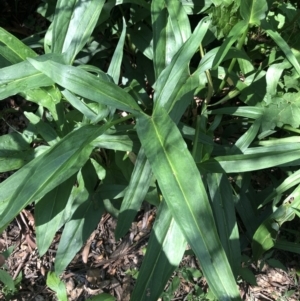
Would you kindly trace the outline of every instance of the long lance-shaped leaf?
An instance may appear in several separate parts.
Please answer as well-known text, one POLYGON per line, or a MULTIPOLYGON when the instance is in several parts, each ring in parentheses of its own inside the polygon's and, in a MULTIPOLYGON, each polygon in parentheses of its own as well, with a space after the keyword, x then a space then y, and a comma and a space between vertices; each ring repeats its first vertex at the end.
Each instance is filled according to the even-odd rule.
POLYGON ((11 63, 14 64, 18 63, 24 60, 28 57, 36 57, 37 55, 33 50, 22 42, 17 38, 2 28, 0 26, 0 43, 1 41, 0 50, 0 55, 2 56, 11 63))
POLYGON ((64 218, 63 218, 65 206, 66 206, 73 186, 77 177, 73 176, 64 182, 48 193, 39 201, 35 205, 35 211, 34 211, 36 231, 36 237, 39 254, 40 256, 44 255, 50 246, 53 241, 56 232, 63 226, 64 222, 64 218))
POLYGON ((58 248, 55 261, 55 272, 60 275, 77 253, 88 238, 99 222, 104 211, 104 207, 103 202, 97 202, 93 199, 94 189, 98 179, 94 168, 90 161, 88 161, 81 170, 78 177, 78 184, 79 193, 76 199, 75 209, 70 220, 66 224, 63 231, 58 248))
POLYGON ((169 210, 165 201, 163 201, 160 206, 155 221, 148 244, 146 254, 143 261, 135 287, 131 296, 131 301, 156 301, 159 297, 172 274, 179 264, 186 248, 186 241, 180 229, 172 217, 170 210, 169 210))
POLYGON ((108 82, 99 77, 97 77, 79 68, 63 65, 49 60, 42 63, 32 59, 30 59, 30 63, 38 70, 44 73, 54 81, 68 90, 81 96, 99 103, 105 104, 123 110, 133 113, 139 113, 141 110, 138 105, 130 95, 113 83, 108 82))
POLYGON ((2 229, 27 205, 32 202, 37 200, 74 174, 78 169, 82 167, 89 157, 93 147, 89 145, 95 138, 105 132, 109 128, 108 124, 100 127, 96 126, 84 126, 77 130, 72 132, 38 157, 30 162, 11 176, 5 181, 0 184, 0 193, 1 197, 0 206, 0 229, 2 229))
POLYGON ((67 62, 71 63, 79 52, 88 41, 96 25, 105 1, 103 0, 91 0, 87 1, 81 0, 58 0, 56 7, 56 12, 54 16, 52 32, 52 53, 66 53, 67 62))
POLYGON ((167 22, 166 27, 166 37, 164 46, 166 50, 165 62, 165 66, 168 66, 176 53, 184 43, 189 37, 191 33, 190 23, 186 14, 180 1, 174 0, 168 0, 164 1, 167 8, 168 14, 167 22))
POLYGON ((168 15, 164 0, 155 0, 151 2, 151 17, 152 21, 153 41, 153 62, 154 66, 155 78, 157 79, 160 74, 164 69, 166 65, 166 54, 167 56, 166 41, 167 36, 166 33, 167 21, 168 15))
POLYGON ((182 1, 172 0, 166 0, 165 2, 169 14, 169 18, 176 42, 177 47, 176 52, 186 40, 190 37, 191 33, 191 29, 189 20, 181 2, 182 1))
POLYGON ((294 160, 298 166, 299 165, 300 151, 295 149, 294 151, 268 152, 255 154, 243 155, 221 156, 198 164, 199 168, 205 170, 209 172, 224 172, 228 173, 253 171, 272 167, 288 163, 292 166, 294 160))
POLYGON ((146 157, 143 149, 141 148, 137 157, 132 175, 121 206, 118 218, 118 221, 115 233, 116 239, 118 239, 127 233, 130 227, 132 222, 144 199, 148 191, 149 187, 151 183, 152 175, 151 167, 146 157))
MULTIPOLYGON (((6 86, 4 85, 4 93, 2 97, 16 94, 18 93, 27 100, 35 102, 49 109, 55 121, 59 120, 56 112, 55 105, 60 99, 59 92, 55 86, 36 89, 45 85, 48 85, 43 82, 50 80, 43 76, 36 74, 37 77, 30 80, 31 76, 33 76, 31 68, 28 64, 28 62, 25 62, 17 67, 13 66, 9 69, 2 70, 6 74, 0 78, 3 80, 9 76, 12 76, 6 86)), ((19 63, 25 60, 29 57, 32 58, 36 57, 37 55, 33 50, 22 42, 17 38, 6 31, 2 28, 0 28, 0 42, 4 43, 0 47, 0 54, 8 61, 13 64, 19 63)), ((49 84, 53 84, 50 81, 49 84)))
POLYGON ((51 28, 52 42, 52 53, 62 53, 63 48, 65 39, 68 29, 71 17, 75 7, 77 0, 60 0, 58 1, 57 2, 54 17, 53 23, 53 27, 51 28))
POLYGON ((49 86, 53 84, 53 81, 37 70, 29 63, 26 61, 20 63, 0 69, 0 100, 27 90, 41 87, 45 86, 49 86))
POLYGON ((256 137, 261 125, 261 119, 257 118, 252 125, 236 142, 230 150, 230 154, 234 155, 235 154, 244 153, 256 137))
POLYGON ((178 129, 167 114, 163 107, 155 112, 152 118, 145 115, 138 117, 137 131, 154 174, 173 217, 190 245, 200 261, 204 273, 212 291, 219 300, 240 300, 239 293, 229 264, 226 255, 219 239, 211 208, 208 199, 201 177, 193 159, 178 129))
MULTIPOLYGON (((40 87, 49 86, 53 85, 53 81, 46 76, 35 68, 27 61, 22 61, 22 62, 15 64, 11 66, 0 69, 0 99, 3 99, 9 96, 20 93, 25 94, 28 90, 32 90, 40 87)), ((51 54, 47 54, 36 58, 35 59, 40 62, 50 59, 60 62, 64 62, 64 57, 61 55, 51 54)))
POLYGON ((153 58, 155 75, 156 80, 168 64, 169 65, 174 55, 191 34, 190 24, 187 16, 180 1, 174 0, 154 0, 151 5, 151 11, 153 35, 153 58))
POLYGON ((239 236, 236 220, 235 208, 234 203, 232 191, 231 187, 225 174, 216 173, 212 174, 207 174, 207 181, 211 199, 212 205, 213 210, 217 227, 221 242, 227 255, 228 259, 233 271, 236 277, 240 267, 241 261, 241 254, 239 236))
POLYGON ((88 41, 96 25, 104 4, 106 0, 91 0, 87 1, 83 0, 78 0, 71 15, 67 33, 66 34, 62 50, 62 53, 66 52, 67 62, 73 62, 76 56, 82 49, 88 41))
POLYGON ((121 65, 123 57, 123 49, 125 40, 126 32, 126 23, 124 17, 123 19, 123 27, 121 35, 114 53, 109 67, 107 73, 108 74, 113 78, 115 84, 118 84, 119 82, 120 75, 121 69, 121 65))
POLYGON ((278 195, 282 194, 289 189, 294 186, 300 183, 300 170, 297 171, 288 177, 277 187, 276 188, 263 202, 261 206, 263 206, 270 202, 273 199, 278 195))
POLYGON ((273 40, 283 52, 286 56, 289 61, 293 66, 296 70, 299 75, 300 75, 300 65, 297 59, 292 51, 290 47, 286 42, 280 35, 279 33, 270 26, 270 24, 265 21, 263 22, 262 23, 262 27, 266 32, 273 40))
POLYGON ((187 69, 190 59, 191 59, 206 33, 210 22, 207 18, 203 18, 198 25, 189 39, 184 44, 176 54, 173 58, 171 63, 161 74, 155 84, 155 90, 157 91, 154 96, 155 98, 155 107, 165 107, 168 112, 174 104, 174 95, 178 94, 179 91, 184 83, 185 83, 189 76, 188 69, 187 69))

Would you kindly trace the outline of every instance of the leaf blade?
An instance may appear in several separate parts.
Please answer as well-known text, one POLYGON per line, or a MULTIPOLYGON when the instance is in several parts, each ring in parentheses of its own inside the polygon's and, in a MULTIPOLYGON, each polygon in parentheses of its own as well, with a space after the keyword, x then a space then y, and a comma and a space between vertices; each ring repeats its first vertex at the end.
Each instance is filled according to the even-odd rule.
POLYGON ((180 229, 172 217, 171 213, 168 208, 166 202, 162 201, 157 214, 156 220, 154 224, 148 244, 146 254, 143 261, 135 287, 132 293, 131 301, 140 300, 156 301, 159 297, 172 274, 180 262, 184 253, 186 246, 186 241, 180 229), (164 273, 160 273, 163 269, 164 273))
POLYGON ((233 275, 228 263, 225 253, 220 243, 212 213, 202 181, 193 159, 187 149, 177 128, 162 107, 160 112, 156 111, 152 118, 145 116, 139 117, 137 127, 138 134, 144 147, 147 156, 169 208, 176 222, 179 226, 187 241, 191 246, 201 263, 202 268, 210 286, 215 296, 221 300, 240 300, 233 275), (192 185, 186 174, 192 175, 194 180, 192 185), (201 198, 201 204, 199 204, 198 198, 201 198))
POLYGON ((30 58, 30 63, 37 69, 44 73, 55 81, 55 82, 74 93, 92 100, 96 102, 115 107, 133 113, 139 113, 141 110, 137 104, 130 95, 125 92, 115 84, 105 81, 101 77, 97 77, 79 68, 63 65, 50 60, 41 63, 30 58))

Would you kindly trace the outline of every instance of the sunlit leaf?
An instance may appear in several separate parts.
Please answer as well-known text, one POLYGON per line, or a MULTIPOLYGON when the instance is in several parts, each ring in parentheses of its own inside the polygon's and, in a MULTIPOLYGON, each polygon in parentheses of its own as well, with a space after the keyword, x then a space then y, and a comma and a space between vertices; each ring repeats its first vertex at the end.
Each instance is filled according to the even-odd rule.
POLYGON ((138 133, 145 150, 146 155, 151 165, 153 172, 156 177, 167 204, 176 222, 190 245, 200 261, 205 276, 215 296, 222 300, 228 298, 234 300, 240 300, 233 275, 224 251, 219 240, 213 216, 203 183, 194 161, 185 144, 180 133, 163 108, 161 108, 151 117, 141 116, 138 121, 137 128, 138 133))

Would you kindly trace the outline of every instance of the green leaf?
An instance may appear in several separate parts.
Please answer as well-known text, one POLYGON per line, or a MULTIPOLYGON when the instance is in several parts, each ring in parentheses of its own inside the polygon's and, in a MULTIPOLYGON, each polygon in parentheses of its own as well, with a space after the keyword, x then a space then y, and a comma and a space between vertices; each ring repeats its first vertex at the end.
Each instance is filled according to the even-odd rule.
POLYGON ((1 100, 24 91, 45 86, 49 86, 53 84, 53 81, 43 74, 37 70, 29 63, 29 62, 26 61, 7 67, 0 69, 0 98, 1 100))
POLYGON ((163 107, 156 111, 152 117, 144 116, 138 117, 137 131, 154 174, 165 199, 169 209, 177 224, 200 261, 203 271, 212 291, 219 300, 240 300, 239 295, 233 275, 218 236, 216 227, 210 205, 200 175, 192 157, 187 148, 179 131, 166 112, 163 107))
POLYGON ((226 253, 227 257, 235 276, 237 277, 241 262, 241 254, 239 236, 236 219, 232 189, 225 174, 215 174, 207 174, 207 181, 208 187, 210 194, 211 202, 218 231, 222 245, 226 253))
POLYGON ((274 242, 276 238, 277 234, 276 230, 272 228, 272 221, 268 219, 262 223, 256 231, 253 237, 252 246, 253 258, 256 262, 262 255, 262 254, 270 249, 274 246, 274 242))
POLYGON ((272 96, 275 96, 277 91, 277 87, 279 83, 279 81, 284 70, 287 69, 291 67, 291 64, 286 60, 283 61, 283 62, 276 64, 272 64, 268 69, 266 75, 267 89, 267 93, 272 96))
POLYGON ((152 301, 150 300, 157 301, 164 289, 167 282, 179 264, 186 248, 186 241, 180 229, 172 217, 171 213, 168 208, 166 202, 162 201, 157 213, 156 221, 155 221, 148 244, 146 253, 141 267, 139 273, 136 284, 131 296, 131 301, 141 301, 145 300, 152 301))
POLYGON ((127 32, 130 36, 130 39, 140 52, 142 52, 148 59, 153 60, 152 36, 152 32, 149 27, 145 24, 143 23, 139 23, 138 26, 134 26, 133 28, 128 28, 127 32))
POLYGON ((298 128, 300 125, 300 92, 296 93, 286 93, 281 97, 273 97, 271 103, 267 106, 265 108, 264 112, 262 116, 262 129, 263 131, 271 129, 274 129, 275 126, 280 127, 284 125, 290 125, 295 128, 298 128))
POLYGON ((29 121, 36 127, 37 131, 50 146, 53 145, 55 145, 60 139, 59 137, 53 128, 47 123, 43 121, 36 115, 30 112, 24 112, 24 114, 29 121))
MULTIPOLYGON (((289 201, 284 201, 282 205, 277 208, 259 227, 256 231, 253 237, 252 245, 253 255, 254 260, 257 261, 261 256, 265 252, 274 247, 278 232, 280 228, 284 222, 292 220, 295 216, 294 210, 291 208, 291 204, 290 205, 289 201)), ((300 190, 300 185, 295 190, 293 194, 299 196, 300 190)), ((293 203, 293 207, 299 207, 300 199, 296 199, 298 200, 293 203)))
POLYGON ((79 188, 81 191, 80 199, 76 199, 76 209, 72 215, 70 220, 66 223, 59 243, 55 261, 55 271, 57 275, 61 274, 77 253, 86 241, 99 222, 104 211, 104 207, 102 202, 97 202, 93 197, 95 185, 97 184, 98 179, 94 167, 89 160, 86 165, 82 169, 78 180, 79 184, 79 188))
POLYGON ((207 113, 211 114, 215 114, 217 115, 221 114, 226 114, 235 116, 239 116, 253 119, 257 119, 257 118, 261 117, 264 112, 264 108, 260 107, 253 107, 248 106, 246 107, 227 107, 210 111, 207 113))
POLYGON ((41 257, 46 253, 52 242, 54 238, 56 232, 63 226, 64 222, 64 210, 66 206, 69 199, 72 188, 75 182, 75 177, 73 176, 68 179, 64 182, 59 185, 49 192, 39 201, 35 205, 35 211, 34 213, 36 229, 36 237, 39 254, 41 257))
POLYGON ((99 103, 108 105, 125 111, 139 113, 140 109, 132 97, 116 85, 112 83, 105 81, 100 77, 97 77, 85 71, 75 67, 59 64, 50 60, 43 62, 39 62, 30 58, 30 63, 37 69, 44 73, 60 85, 65 88, 76 94, 99 103))
MULTIPOLYGON (((97 123, 104 118, 110 113, 105 105, 103 105, 103 109, 101 110, 99 114, 98 114, 94 111, 86 104, 85 104, 83 100, 79 100, 76 96, 67 90, 62 91, 62 93, 67 100, 67 101, 71 103, 71 105, 79 111, 89 120, 93 123, 97 123)), ((100 105, 99 103, 98 106, 100 105)))
POLYGON ((269 259, 268 258, 267 263, 268 265, 274 268, 280 269, 284 271, 288 272, 286 266, 278 260, 273 258, 269 259))
POLYGON ((247 29, 247 23, 244 21, 240 21, 235 25, 229 33, 225 40, 219 48, 213 61, 213 69, 219 66, 222 61, 228 52, 233 43, 237 41, 247 29))
POLYGON ((15 291, 15 285, 13 280, 9 273, 5 272, 7 271, 1 270, 0 271, 0 281, 11 291, 15 291))
POLYGON ((266 205, 268 203, 272 200, 278 195, 281 195, 292 187, 300 183, 300 170, 299 170, 292 174, 288 177, 266 198, 262 204, 262 206, 266 205))
POLYGON ((259 118, 257 119, 256 119, 249 129, 238 139, 232 148, 231 148, 229 153, 232 154, 244 153, 248 148, 249 146, 253 141, 256 137, 260 128, 261 124, 261 119, 259 118))
POLYGON ((166 0, 165 2, 168 12, 169 16, 168 21, 168 26, 171 32, 166 32, 174 36, 171 40, 167 34, 167 48, 173 52, 176 53, 179 49, 186 41, 190 37, 191 33, 190 23, 187 15, 183 8, 182 3, 176 0, 166 0), (173 49, 169 49, 171 45, 174 45, 173 49))
POLYGON ((35 151, 30 146, 29 142, 25 140, 21 134, 15 132, 0 136, 0 172, 5 172, 18 169, 25 165, 25 164, 33 159, 35 155, 35 151))
POLYGON ((153 61, 155 74, 155 78, 157 79, 166 66, 166 57, 167 53, 166 44, 167 35, 166 30, 168 14, 166 9, 164 0, 155 0, 151 2, 151 17, 152 21, 153 43, 153 61))
POLYGON ((77 130, 72 132, 42 154, 30 162, 11 176, 6 180, 0 184, 0 192, 1 196, 0 209, 0 229, 2 229, 27 205, 32 202, 37 200, 63 182, 75 173, 82 167, 87 160, 93 148, 89 143, 108 129, 110 125, 99 126, 84 126, 77 130))
POLYGON ((137 136, 128 134, 129 135, 109 135, 105 134, 96 138, 92 143, 92 145, 96 147, 115 150, 126 151, 138 151, 140 147, 140 141, 139 141, 137 136))
POLYGON ((0 55, 2 56, 8 61, 12 64, 15 64, 21 62, 27 58, 28 57, 36 57, 37 55, 31 48, 27 46, 17 38, 2 28, 0 26, 0 55))
POLYGON ((151 167, 146 157, 143 149, 141 148, 138 155, 136 160, 134 169, 127 189, 119 212, 117 226, 115 232, 115 236, 117 240, 125 235, 129 229, 148 191, 152 178, 152 174, 151 167))
POLYGON ((248 267, 244 267, 239 270, 239 274, 243 279, 244 280, 248 283, 254 286, 258 286, 257 285, 256 279, 254 274, 248 267))
POLYGON ((66 62, 71 63, 73 62, 76 56, 88 41, 97 23, 101 11, 105 2, 104 0, 92 0, 88 1, 80 0, 58 0, 53 22, 52 37, 52 53, 66 53, 66 62))
POLYGON ((278 249, 290 252, 297 254, 300 254, 300 244, 298 243, 288 241, 280 239, 278 240, 277 240, 274 247, 278 249))
POLYGON ((123 27, 121 35, 114 53, 109 66, 107 73, 108 74, 113 78, 114 83, 118 85, 120 76, 122 59, 123 59, 123 50, 126 34, 126 23, 124 17, 123 20, 123 27))
POLYGON ((61 99, 61 94, 58 88, 54 86, 49 86, 51 87, 46 87, 35 89, 28 90, 24 91, 20 91, 19 94, 27 100, 34 102, 48 109, 52 115, 54 120, 60 124, 61 122, 59 119, 59 114, 57 108, 57 106, 61 99))
POLYGON ((224 172, 229 173, 250 171, 263 169, 272 167, 287 163, 290 163, 299 159, 300 154, 300 150, 293 150, 291 151, 281 151, 265 152, 249 154, 242 155, 222 156, 217 157, 198 164, 199 168, 203 169, 209 172, 224 172))
POLYGON ((212 5, 208 11, 210 14, 212 22, 212 24, 214 27, 214 34, 218 40, 222 39, 223 37, 227 37, 232 28, 240 19, 239 12, 238 12, 240 4, 240 0, 236 0, 232 2, 231 0, 228 0, 233 3, 226 5, 225 1, 219 1, 221 5, 213 7, 212 5))
POLYGON ((251 25, 260 25, 260 21, 266 17, 266 13, 268 9, 268 5, 267 0, 242 0, 240 6, 240 13, 242 17, 245 21, 251 25))
POLYGON ((54 272, 48 272, 47 277, 46 283, 48 287, 54 291, 55 291, 57 295, 58 301, 67 301, 67 294, 65 285, 54 272))
POLYGON ((246 228, 248 237, 252 238, 255 232, 259 225, 260 221, 259 221, 256 208, 250 193, 251 191, 250 180, 251 182, 251 173, 243 173, 238 176, 235 182, 239 190, 239 194, 235 196, 234 200, 236 209, 242 221, 246 228))
POLYGON ((154 95, 155 107, 157 109, 164 107, 169 113, 172 109, 172 108, 177 100, 174 96, 177 95, 184 84, 188 79, 190 75, 187 68, 188 64, 198 47, 206 33, 210 23, 207 18, 203 18, 199 23, 190 38, 186 41, 173 58, 172 62, 166 67, 160 75, 155 84, 155 89, 156 91, 154 95))
POLYGON ((300 66, 298 61, 295 56, 290 47, 287 43, 281 36, 278 32, 273 29, 270 24, 265 21, 263 22, 262 23, 262 27, 266 32, 273 40, 283 52, 286 56, 286 57, 296 70, 299 75, 300 75, 300 66))

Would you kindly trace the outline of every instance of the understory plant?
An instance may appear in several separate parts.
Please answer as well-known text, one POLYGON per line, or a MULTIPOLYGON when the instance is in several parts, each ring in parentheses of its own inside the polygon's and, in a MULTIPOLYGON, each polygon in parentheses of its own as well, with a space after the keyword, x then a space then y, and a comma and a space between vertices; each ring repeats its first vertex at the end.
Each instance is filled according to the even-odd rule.
POLYGON ((37 247, 41 257, 46 253, 57 231, 63 229, 55 259, 55 272, 58 277, 65 269, 96 227, 106 210, 117 218, 116 239, 123 238, 144 201, 157 207, 156 219, 149 240, 146 253, 131 297, 131 301, 158 300, 168 280, 178 266, 188 245, 197 257, 212 294, 219 300, 241 300, 236 280, 245 274, 241 250, 251 245, 250 259, 256 263, 272 247, 300 252, 291 232, 282 232, 282 224, 299 215, 300 139, 299 43, 294 32, 299 29, 297 5, 291 1, 279 2, 263 0, 191 1, 167 0, 140 1, 88 0, 58 0, 54 10, 53 1, 44 1, 37 10, 49 19, 49 30, 21 40, 0 27, 0 100, 19 95, 29 103, 24 113, 29 123, 23 132, 14 131, 0 137, 0 172, 14 171, 0 186, 0 228, 2 232, 27 205, 34 203, 37 247))

